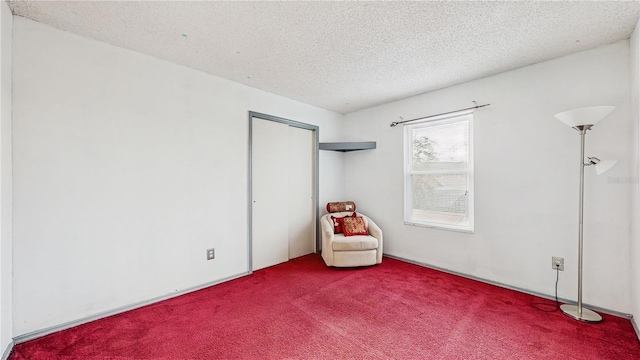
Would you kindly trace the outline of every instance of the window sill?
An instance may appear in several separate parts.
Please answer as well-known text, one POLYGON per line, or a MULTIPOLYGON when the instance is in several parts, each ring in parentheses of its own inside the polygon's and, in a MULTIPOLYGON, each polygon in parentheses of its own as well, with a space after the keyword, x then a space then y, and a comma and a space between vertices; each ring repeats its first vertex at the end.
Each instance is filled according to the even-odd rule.
POLYGON ((431 223, 425 223, 413 222, 405 220, 404 223, 405 225, 421 227, 443 230, 453 231, 457 232, 473 234, 474 232, 473 228, 470 229, 452 225, 439 224, 431 223))

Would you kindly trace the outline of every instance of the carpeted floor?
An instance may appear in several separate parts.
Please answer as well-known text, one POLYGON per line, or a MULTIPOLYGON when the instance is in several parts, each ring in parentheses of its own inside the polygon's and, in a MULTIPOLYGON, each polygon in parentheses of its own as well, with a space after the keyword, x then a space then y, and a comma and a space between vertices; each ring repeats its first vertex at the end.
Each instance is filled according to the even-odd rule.
POLYGON ((523 359, 640 359, 640 343, 629 320, 607 315, 601 324, 587 324, 573 320, 558 312, 546 313, 533 308, 531 296, 387 258, 379 266, 357 269, 328 269, 318 255, 309 255, 269 268, 258 271, 251 275, 166 301, 83 325, 15 346, 10 360, 72 359, 99 360, 164 359, 523 359))

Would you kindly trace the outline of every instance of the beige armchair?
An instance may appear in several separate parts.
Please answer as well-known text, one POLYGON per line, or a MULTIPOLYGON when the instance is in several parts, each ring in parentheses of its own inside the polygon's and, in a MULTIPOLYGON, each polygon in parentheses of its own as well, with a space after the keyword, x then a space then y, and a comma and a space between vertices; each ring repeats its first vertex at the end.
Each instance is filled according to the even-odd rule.
POLYGON ((322 216, 320 220, 322 232, 322 256, 327 266, 344 267, 352 267, 374 265, 382 262, 383 244, 383 237, 381 229, 368 217, 360 213, 354 213, 363 218, 366 230, 369 235, 359 235, 347 236, 343 233, 334 233, 334 223, 331 216, 338 218, 351 217, 354 211, 334 212, 322 216))

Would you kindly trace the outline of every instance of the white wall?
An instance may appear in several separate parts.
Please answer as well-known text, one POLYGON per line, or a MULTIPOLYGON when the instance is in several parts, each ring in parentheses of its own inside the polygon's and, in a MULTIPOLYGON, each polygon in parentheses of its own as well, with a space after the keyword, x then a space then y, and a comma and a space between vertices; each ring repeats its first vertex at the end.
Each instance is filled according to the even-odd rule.
POLYGON ((631 97, 631 114, 633 129, 632 133, 633 137, 632 166, 632 197, 631 220, 631 249, 630 253, 631 269, 631 277, 630 288, 632 295, 632 302, 633 306, 632 311, 636 325, 640 325, 640 282, 640 187, 639 183, 640 175, 640 32, 640 21, 630 39, 630 64, 631 74, 630 79, 631 97))
MULTIPOLYGON (((248 110, 260 112, 320 126, 320 141, 340 141, 342 115, 317 108, 150 57, 61 31, 17 16, 14 20, 14 101, 13 105, 14 179, 14 334, 19 335, 243 273, 247 270, 247 200, 248 110), (216 247, 216 260, 206 261, 205 248, 216 247)), ((334 187, 335 178, 342 179, 342 159, 334 154, 321 152, 320 203, 342 197, 342 188, 334 187)))
POLYGON ((551 256, 565 257, 565 271, 560 274, 559 297, 576 300, 577 294, 577 256, 579 153, 580 136, 553 117, 558 112, 584 106, 615 105, 617 110, 587 134, 587 154, 605 159, 618 159, 619 163, 609 172, 598 178, 590 167, 586 173, 584 302, 627 313, 632 311, 630 284, 630 225, 632 161, 632 121, 629 100, 629 41, 622 41, 614 44, 353 113, 346 116, 346 133, 354 137, 347 140, 377 140, 377 150, 348 153, 345 158, 346 196, 358 202, 358 208, 372 217, 385 232, 385 253, 516 287, 551 295, 554 291, 555 272, 551 267, 551 256), (388 127, 392 121, 419 117, 471 106, 473 100, 492 106, 475 111, 475 233, 471 234, 403 225, 403 129, 388 127))
POLYGON ((1 0, 0 9, 0 325, 0 357, 10 344, 13 336, 12 327, 12 202, 11 148, 12 80, 12 28, 13 20, 11 12, 6 2, 1 0))

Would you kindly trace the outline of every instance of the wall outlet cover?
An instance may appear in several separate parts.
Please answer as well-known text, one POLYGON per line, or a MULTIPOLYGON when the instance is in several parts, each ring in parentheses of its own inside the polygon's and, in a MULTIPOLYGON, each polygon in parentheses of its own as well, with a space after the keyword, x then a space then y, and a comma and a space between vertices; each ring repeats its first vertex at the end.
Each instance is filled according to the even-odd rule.
POLYGON ((556 270, 557 267, 559 271, 564 271, 564 258, 560 257, 552 257, 552 269, 556 270))

